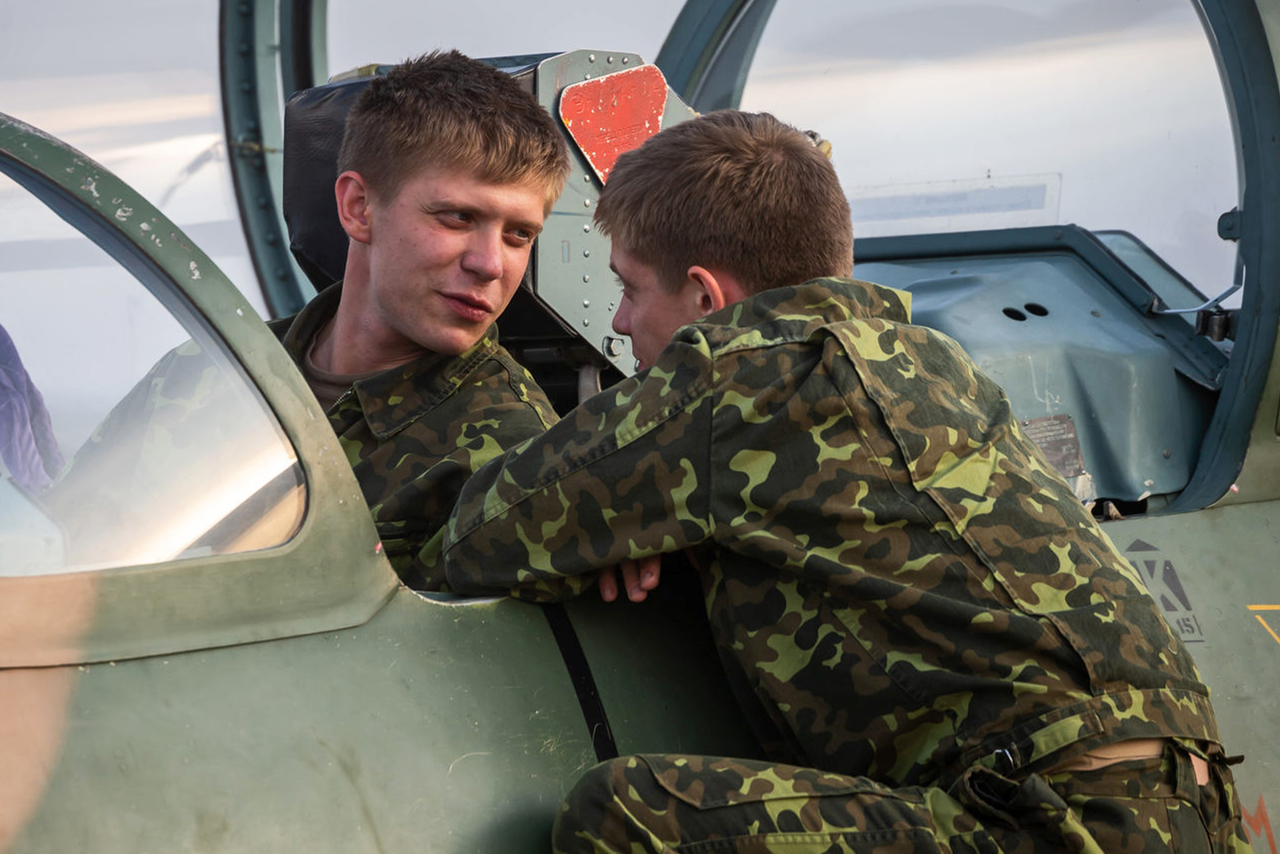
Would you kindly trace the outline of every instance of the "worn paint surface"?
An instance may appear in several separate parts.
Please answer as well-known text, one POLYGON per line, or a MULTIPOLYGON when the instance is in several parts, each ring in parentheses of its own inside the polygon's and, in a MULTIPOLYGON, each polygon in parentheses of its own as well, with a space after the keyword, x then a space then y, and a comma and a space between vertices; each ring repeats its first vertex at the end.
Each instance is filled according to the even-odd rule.
POLYGON ((667 87, 661 71, 654 65, 645 65, 566 86, 561 95, 559 113, 563 123, 602 183, 606 183, 610 172, 620 155, 640 145, 660 130, 667 99, 667 87))

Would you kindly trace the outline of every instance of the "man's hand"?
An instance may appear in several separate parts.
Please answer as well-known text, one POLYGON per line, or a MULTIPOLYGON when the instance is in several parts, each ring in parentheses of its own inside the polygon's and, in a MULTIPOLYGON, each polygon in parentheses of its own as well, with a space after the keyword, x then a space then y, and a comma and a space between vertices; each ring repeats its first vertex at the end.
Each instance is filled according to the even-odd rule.
POLYGON ((628 599, 633 602, 643 601, 649 592, 658 586, 661 572, 661 556, 656 555, 636 560, 626 560, 615 566, 601 570, 598 584, 602 599, 607 602, 614 602, 618 597, 617 571, 621 568, 623 583, 628 599))

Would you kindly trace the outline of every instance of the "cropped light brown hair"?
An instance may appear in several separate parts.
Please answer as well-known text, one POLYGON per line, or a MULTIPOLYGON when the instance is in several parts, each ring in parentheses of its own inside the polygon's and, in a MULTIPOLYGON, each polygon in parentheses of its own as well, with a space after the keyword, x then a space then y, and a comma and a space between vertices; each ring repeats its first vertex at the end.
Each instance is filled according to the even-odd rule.
POLYGON ((392 67, 386 74, 374 78, 356 100, 347 118, 337 172, 354 171, 360 174, 376 197, 392 199, 402 184, 426 167, 465 171, 488 183, 533 183, 542 187, 548 211, 561 192, 570 167, 566 146, 551 116, 510 75, 455 51, 429 53, 392 67))
POLYGON ((830 161, 806 135, 768 114, 721 110, 669 127, 619 158, 601 194, 594 218, 600 229, 636 259, 654 268, 665 286, 674 289, 681 284, 690 265, 718 268, 733 274, 748 292, 800 283, 818 277, 851 275, 853 240, 849 206, 830 161))

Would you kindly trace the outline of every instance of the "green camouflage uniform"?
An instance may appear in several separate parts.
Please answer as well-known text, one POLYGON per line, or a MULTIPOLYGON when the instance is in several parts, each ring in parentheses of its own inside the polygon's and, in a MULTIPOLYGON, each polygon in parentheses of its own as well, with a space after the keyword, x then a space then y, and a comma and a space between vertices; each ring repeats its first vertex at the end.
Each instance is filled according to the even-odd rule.
MULTIPOLYGON (((328 418, 355 472, 387 554, 402 579, 418 589, 442 589, 444 577, 438 558, 444 527, 462 485, 476 468, 524 439, 537 435, 557 420, 553 408, 531 375, 500 346, 495 326, 474 347, 457 356, 428 354, 404 365, 359 381, 330 408, 328 418)), ((270 324, 291 356, 300 363, 314 336, 335 313, 340 295, 340 283, 322 292, 293 317, 270 324)))
POLYGON ((586 402, 540 439, 478 472, 461 494, 444 548, 448 582, 459 593, 511 592, 534 601, 574 595, 593 580, 593 568, 687 548, 701 571, 712 631, 749 714, 763 711, 790 746, 784 758, 811 769, 694 757, 630 757, 599 766, 570 797, 557 828, 561 850, 718 851, 975 850, 1099 850, 1088 833, 1136 833, 1117 850, 1164 850, 1204 813, 1222 849, 1247 850, 1209 699, 1189 655, 1170 630, 1141 581, 1019 427, 1006 399, 951 339, 909 322, 908 295, 862 282, 824 280, 762 293, 683 328, 651 369, 586 402), (1174 736, 1164 757, 1081 774, 1053 774, 1053 767, 1113 741, 1174 736), (1215 757, 1211 786, 1188 785, 1189 753, 1215 757))

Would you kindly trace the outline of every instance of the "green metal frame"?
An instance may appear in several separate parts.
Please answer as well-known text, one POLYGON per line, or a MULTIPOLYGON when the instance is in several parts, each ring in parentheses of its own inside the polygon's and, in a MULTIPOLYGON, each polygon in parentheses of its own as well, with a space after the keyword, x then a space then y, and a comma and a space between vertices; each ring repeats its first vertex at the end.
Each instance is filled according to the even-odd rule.
POLYGON ((297 86, 325 76, 324 25, 327 10, 323 0, 316 2, 281 0, 278 10, 275 0, 221 0, 219 46, 223 117, 237 202, 251 258, 271 316, 291 315, 303 306, 316 292, 291 256, 280 202, 283 179, 283 118, 280 109, 282 85, 297 86))
POLYGON ((746 80, 758 43, 777 0, 688 0, 676 19, 655 61, 671 87, 688 105, 701 112, 739 106, 746 80))
POLYGON ((279 31, 289 37, 282 37, 280 55, 281 91, 286 95, 310 88, 328 79, 327 43, 327 0, 281 0, 279 12, 279 31))
MULTIPOLYGON (((1240 171, 1239 251, 1246 280, 1235 340, 1235 349, 1224 379, 1220 400, 1204 441, 1202 455, 1189 485, 1168 508, 1169 513, 1190 510, 1218 501, 1232 503, 1275 495, 1275 475, 1280 472, 1276 446, 1276 398, 1280 390, 1273 363, 1280 309, 1280 240, 1266 230, 1280 222, 1280 85, 1277 80, 1276 64, 1258 5, 1268 6, 1273 24, 1280 13, 1274 0, 1259 0, 1259 5, 1231 0, 1196 0, 1222 74, 1234 128, 1240 171), (1252 458, 1250 476, 1269 487, 1231 492, 1244 467, 1247 451, 1252 458)), ((1280 33, 1271 33, 1276 44, 1280 33)))

